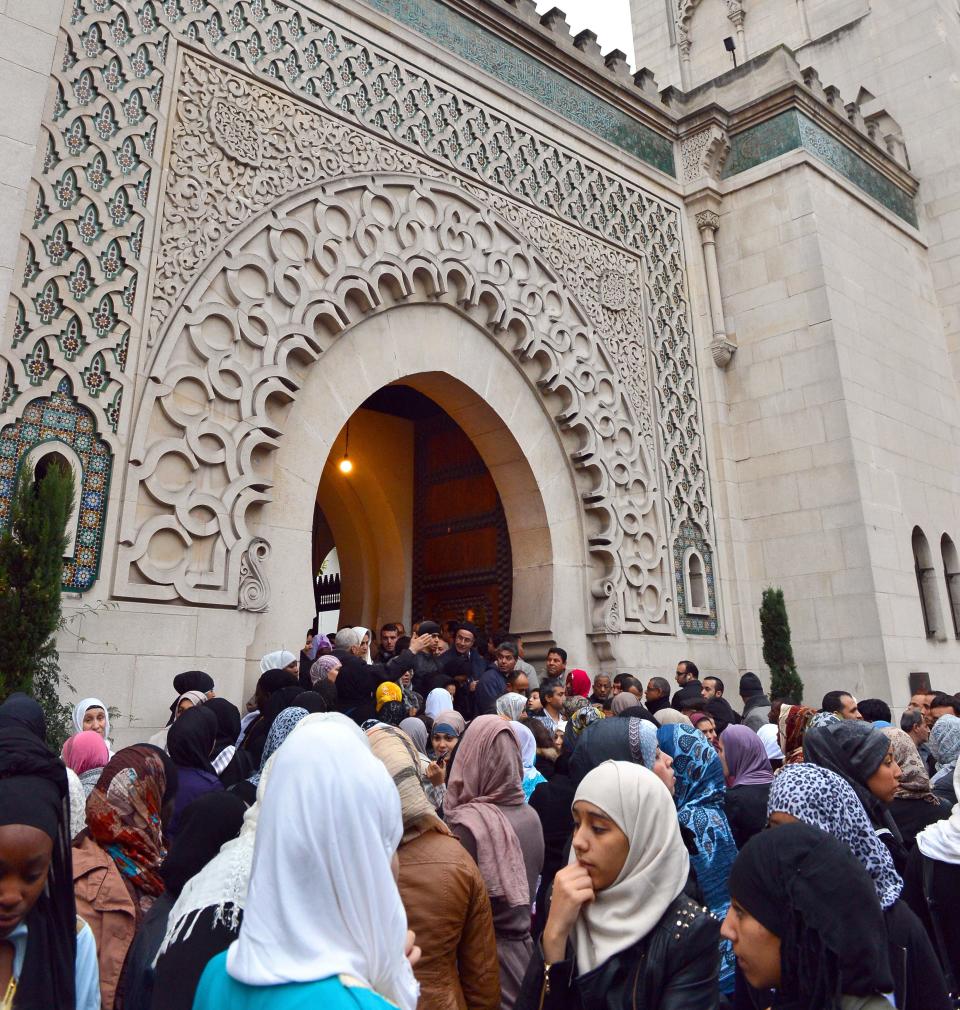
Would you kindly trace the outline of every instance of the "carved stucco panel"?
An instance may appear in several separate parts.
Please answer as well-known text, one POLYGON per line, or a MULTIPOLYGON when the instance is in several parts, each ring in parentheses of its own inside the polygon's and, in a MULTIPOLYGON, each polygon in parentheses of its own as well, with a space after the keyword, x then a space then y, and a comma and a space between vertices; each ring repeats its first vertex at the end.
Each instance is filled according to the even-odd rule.
POLYGON ((349 324, 396 301, 447 301, 470 314, 517 357, 535 381, 561 426, 579 437, 573 460, 583 475, 589 541, 598 574, 593 587, 596 630, 672 631, 671 576, 656 476, 628 396, 610 354, 582 308, 539 252, 490 209, 449 183, 398 175, 341 179, 297 194, 254 219, 193 284, 159 343, 147 392, 136 421, 133 474, 138 493, 124 514, 120 559, 121 592, 153 598, 237 606, 237 573, 250 538, 254 507, 270 500, 271 474, 268 456, 285 429, 286 405, 295 399, 306 369, 349 324))
MULTIPOLYGON (((64 10, 65 52, 51 82, 51 114, 44 119, 46 157, 35 178, 40 195, 21 242, 22 281, 14 287, 0 407, 17 419, 31 396, 53 390, 64 374, 70 377, 79 398, 108 420, 107 440, 123 453, 135 406, 127 363, 141 361, 140 334, 155 335, 157 323, 142 325, 147 259, 152 260, 153 208, 166 129, 165 116, 174 56, 185 44, 208 50, 249 77, 271 80, 279 91, 296 98, 294 111, 302 117, 311 109, 332 111, 337 128, 377 149, 386 140, 394 157, 417 151, 438 174, 475 185, 485 206, 513 207, 518 218, 540 219, 574 237, 587 233, 600 239, 596 273, 576 287, 580 305, 612 349, 619 329, 638 366, 625 372, 622 353, 615 359, 631 404, 652 404, 653 432, 642 409, 634 419, 658 458, 668 540, 677 540, 687 520, 712 537, 694 353, 686 295, 680 218, 677 208, 500 113, 331 21, 286 0, 73 0, 64 10), (622 285, 636 261, 641 264, 643 303, 653 368, 637 350, 624 319, 635 312, 636 285, 622 285)), ((271 151, 259 135, 259 114, 233 100, 203 110, 216 147, 238 170, 228 181, 240 203, 245 198, 241 168, 258 173, 270 165, 271 151)), ((202 211, 207 202, 184 192, 180 202, 185 218, 202 211)), ((215 236, 207 235, 209 256, 219 247, 215 236)), ((156 275, 161 290, 166 280, 161 268, 156 275)), ((560 277, 569 274, 550 258, 560 277)), ((211 555, 199 567, 220 562, 211 555)), ((335 141, 320 150, 337 152, 335 141)))

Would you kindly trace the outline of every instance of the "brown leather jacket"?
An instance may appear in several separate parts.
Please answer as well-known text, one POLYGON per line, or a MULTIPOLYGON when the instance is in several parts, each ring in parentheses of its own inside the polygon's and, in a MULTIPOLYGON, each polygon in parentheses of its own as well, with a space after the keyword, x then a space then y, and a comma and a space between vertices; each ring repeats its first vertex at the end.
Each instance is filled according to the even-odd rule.
POLYGON ((103 1010, 113 1010, 120 976, 136 930, 136 912, 133 901, 113 860, 96 842, 85 835, 73 849, 73 871, 77 913, 89 924, 95 938, 98 956, 102 1005, 103 1010))
POLYGON ((398 853, 400 866, 399 889, 407 913, 409 929, 414 930, 422 956, 414 971, 422 990, 417 1010, 499 1010, 501 1000, 498 961, 490 902, 484 882, 474 861, 453 836, 438 830, 431 830, 400 846, 398 853))

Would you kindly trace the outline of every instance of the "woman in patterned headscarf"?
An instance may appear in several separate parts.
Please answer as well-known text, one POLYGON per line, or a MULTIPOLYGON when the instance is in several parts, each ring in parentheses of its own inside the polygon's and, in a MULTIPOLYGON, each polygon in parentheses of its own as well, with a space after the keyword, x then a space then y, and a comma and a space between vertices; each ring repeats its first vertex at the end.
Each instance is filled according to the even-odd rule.
POLYGON ((81 834, 73 849, 73 876, 78 914, 90 925, 97 943, 103 1010, 112 1010, 117 999, 122 1003, 122 969, 138 925, 164 887, 159 868, 165 855, 162 827, 171 814, 176 790, 176 771, 171 761, 158 749, 150 745, 138 745, 120 750, 108 763, 87 802, 87 830, 81 834))
POLYGON ((953 776, 960 754, 960 717, 945 714, 937 720, 930 733, 929 746, 937 762, 937 769, 931 780, 931 786, 936 794, 951 804, 956 803, 958 799, 953 788, 953 776))
POLYGON ((894 798, 889 805, 889 810, 901 832, 904 844, 908 851, 913 848, 917 834, 929 825, 950 816, 951 806, 933 794, 928 773, 913 741, 907 733, 900 729, 889 727, 880 730, 890 740, 894 760, 900 768, 901 776, 894 798))
POLYGON ((517 692, 509 692, 497 698, 496 705, 496 714, 508 721, 514 721, 519 722, 525 710, 527 704, 527 700, 526 696, 517 692))
POLYGON ((403 699, 403 690, 397 682, 387 681, 380 684, 376 691, 376 720, 387 725, 398 726, 403 719, 407 717, 408 711, 403 699))
POLYGON ((873 880, 882 906, 887 909, 899 897, 903 884, 887 848, 877 837, 864 809, 852 787, 838 774, 814 764, 801 763, 784 768, 773 780, 768 801, 768 815, 771 825, 800 820, 832 835, 848 846, 864 866, 873 880))
POLYGON ((889 940, 890 961, 895 979, 896 1006, 947 1009, 946 986, 935 954, 923 926, 904 901, 899 900, 904 885, 889 851, 876 834, 864 808, 851 785, 838 774, 817 765, 803 763, 784 768, 774 779, 768 806, 770 823, 774 828, 797 820, 826 832, 845 845, 866 869, 873 883, 884 914, 889 940))
POLYGON ((779 721, 779 745, 785 757, 784 765, 792 765, 803 761, 803 740, 806 732, 816 714, 816 710, 805 706, 793 705, 789 706, 783 705, 780 710, 779 721))
POLYGON ((273 722, 268 733, 259 767, 249 778, 232 787, 230 791, 239 795, 249 807, 256 801, 257 790, 264 770, 269 760, 302 719, 308 715, 307 709, 300 707, 291 707, 282 710, 273 722))
POLYGON ((567 722, 564 732, 564 750, 570 754, 576 747, 579 739, 586 728, 605 718, 606 714, 601 704, 580 706, 573 714, 567 722))
MULTIPOLYGON (((724 773, 720 759, 702 733, 689 726, 677 724, 660 727, 657 733, 659 745, 672 759, 675 778, 675 800, 679 822, 694 842, 690 860, 706 904, 715 917, 723 920, 730 903, 728 879, 737 851, 731 829, 724 813, 725 793, 724 773)), ((720 992, 732 993, 734 984, 734 958, 729 942, 723 940, 721 947, 720 992)))

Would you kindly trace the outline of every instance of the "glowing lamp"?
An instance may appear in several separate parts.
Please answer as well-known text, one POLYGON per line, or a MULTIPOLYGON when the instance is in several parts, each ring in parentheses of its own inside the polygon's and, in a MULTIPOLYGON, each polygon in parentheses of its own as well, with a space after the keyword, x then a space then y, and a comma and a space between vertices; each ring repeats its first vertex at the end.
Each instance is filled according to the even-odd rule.
POLYGON ((339 470, 342 474, 347 475, 351 473, 353 469, 353 464, 349 457, 349 420, 345 432, 345 444, 344 455, 338 465, 339 470))

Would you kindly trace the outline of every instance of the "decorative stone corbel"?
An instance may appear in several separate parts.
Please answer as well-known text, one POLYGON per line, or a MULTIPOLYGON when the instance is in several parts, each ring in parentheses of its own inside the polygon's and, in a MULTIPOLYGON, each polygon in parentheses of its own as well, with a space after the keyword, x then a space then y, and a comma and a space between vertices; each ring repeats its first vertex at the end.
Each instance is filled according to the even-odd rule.
POLYGON ((270 601, 271 593, 262 565, 269 555, 271 547, 268 541, 261 537, 253 537, 247 549, 241 557, 238 609, 259 613, 268 610, 270 601))
POLYGON ((720 219, 716 211, 707 209, 696 213, 696 221, 703 251, 709 307, 713 333, 709 348, 716 366, 724 370, 728 367, 736 350, 736 345, 727 335, 723 313, 722 298, 716 249, 716 233, 719 227, 720 219))
POLYGON ((718 183, 731 146, 727 133, 721 126, 714 124, 684 139, 681 143, 680 157, 683 183, 689 183, 704 179, 714 183, 718 183))

